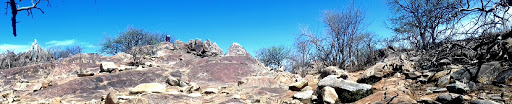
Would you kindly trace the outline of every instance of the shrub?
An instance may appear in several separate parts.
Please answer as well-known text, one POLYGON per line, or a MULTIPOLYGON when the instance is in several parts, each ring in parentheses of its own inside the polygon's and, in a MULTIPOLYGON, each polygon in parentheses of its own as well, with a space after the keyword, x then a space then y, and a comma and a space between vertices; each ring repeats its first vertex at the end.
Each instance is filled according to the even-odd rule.
MULTIPOLYGON (((164 41, 167 34, 156 33, 150 32, 146 32, 145 33, 143 29, 138 29, 129 27, 125 32, 121 32, 118 37, 114 37, 112 38, 107 36, 103 42, 101 44, 102 47, 100 51, 103 53, 110 54, 115 54, 119 52, 121 52, 130 53, 130 52, 133 47, 150 45, 154 45, 164 41)), ((171 42, 175 41, 173 40, 175 39, 171 38, 171 42)))

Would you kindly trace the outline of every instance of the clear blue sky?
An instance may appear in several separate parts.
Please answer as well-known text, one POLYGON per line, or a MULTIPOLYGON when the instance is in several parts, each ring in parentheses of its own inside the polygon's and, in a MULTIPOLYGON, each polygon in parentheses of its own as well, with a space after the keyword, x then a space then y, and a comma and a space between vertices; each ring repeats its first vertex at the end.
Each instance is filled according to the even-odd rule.
MULTIPOLYGON (((45 2, 39 5, 46 13, 42 14, 38 11, 33 11, 33 18, 25 12, 18 13, 18 37, 13 37, 10 20, 10 11, 5 10, 6 5, 0 5, 2 16, 0 16, 0 51, 4 52, 7 49, 19 51, 26 51, 35 38, 42 47, 82 45, 85 52, 92 53, 98 52, 99 44, 104 38, 106 34, 113 36, 117 35, 128 27, 142 28, 148 31, 173 34, 178 40, 187 41, 191 39, 209 39, 216 43, 226 52, 233 42, 239 43, 252 54, 257 49, 274 45, 292 45, 295 35, 300 33, 299 25, 308 26, 314 33, 321 33, 326 30, 321 18, 324 10, 341 10, 349 4, 350 0, 181 0, 177 1, 173 0, 96 0, 51 0, 51 7, 47 7, 45 2)), ((366 10, 366 23, 370 24, 366 30, 376 33, 380 37, 385 37, 392 32, 385 28, 384 22, 390 14, 385 0, 356 0, 355 5, 366 10)))

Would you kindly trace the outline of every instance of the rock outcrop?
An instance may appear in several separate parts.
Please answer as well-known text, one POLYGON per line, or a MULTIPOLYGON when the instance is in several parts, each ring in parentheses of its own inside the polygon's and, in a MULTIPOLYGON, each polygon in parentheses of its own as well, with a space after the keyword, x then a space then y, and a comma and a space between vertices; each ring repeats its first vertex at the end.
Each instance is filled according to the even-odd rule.
POLYGON ((248 56, 252 57, 241 45, 237 43, 233 43, 230 47, 228 51, 225 56, 248 56))

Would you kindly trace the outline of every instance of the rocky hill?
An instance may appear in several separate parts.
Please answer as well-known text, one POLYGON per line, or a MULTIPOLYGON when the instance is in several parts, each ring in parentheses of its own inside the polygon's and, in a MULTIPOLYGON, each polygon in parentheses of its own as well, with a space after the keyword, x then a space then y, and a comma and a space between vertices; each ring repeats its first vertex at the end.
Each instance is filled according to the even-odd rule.
POLYGON ((320 70, 316 73, 303 76, 295 74, 273 70, 264 66, 250 55, 241 45, 234 42, 226 54, 214 43, 210 41, 191 40, 187 43, 179 41, 135 48, 136 52, 145 54, 133 54, 119 53, 110 57, 106 57, 96 54, 81 54, 60 60, 0 70, 0 103, 36 103, 49 104, 72 103, 99 104, 174 104, 188 103, 192 104, 209 103, 220 104, 229 103, 266 103, 270 104, 283 103, 289 104, 312 103, 354 103, 358 104, 375 103, 472 103, 477 104, 500 103, 511 103, 512 70, 509 69, 512 40, 510 32, 465 40, 440 43, 433 51, 426 52, 402 51, 392 48, 382 49, 385 56, 380 62, 363 70, 354 72, 347 72, 334 66, 310 70, 320 70), (139 61, 135 65, 134 60, 139 61))

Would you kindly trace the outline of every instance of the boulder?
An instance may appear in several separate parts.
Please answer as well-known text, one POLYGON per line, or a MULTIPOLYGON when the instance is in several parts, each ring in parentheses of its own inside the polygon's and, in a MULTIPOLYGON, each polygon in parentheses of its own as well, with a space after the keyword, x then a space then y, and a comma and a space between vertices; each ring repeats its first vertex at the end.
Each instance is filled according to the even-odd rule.
MULTIPOLYGON (((53 98, 51 104, 60 104, 63 102, 60 100, 63 100, 59 97, 55 97, 57 98, 53 98)), ((106 102, 105 104, 107 104, 106 102)))
POLYGON ((318 86, 329 86, 334 88, 338 88, 350 91, 363 90, 370 90, 372 86, 368 84, 360 84, 349 80, 339 79, 338 80, 338 76, 334 75, 330 75, 326 77, 319 81, 318 86))
POLYGON ((230 47, 228 51, 225 56, 250 56, 250 55, 241 45, 237 43, 233 43, 230 47))
MULTIPOLYGON (((384 77, 391 75, 395 72, 394 70, 400 69, 401 66, 394 63, 393 62, 395 61, 390 61, 392 62, 386 63, 380 62, 369 68, 365 69, 365 70, 361 75, 357 82, 361 83, 365 83, 372 84, 379 81, 384 77)), ((391 59, 386 58, 386 59, 391 60, 391 59)))
POLYGON ((220 55, 224 54, 223 53, 222 49, 215 43, 213 43, 209 40, 208 40, 204 42, 203 45, 205 48, 203 49, 204 53, 203 56, 206 57, 212 57, 220 55))
POLYGON ((293 97, 294 99, 307 100, 311 99, 314 91, 310 90, 307 91, 301 92, 300 92, 293 95, 293 97))
POLYGON ((409 91, 401 91, 400 89, 394 88, 390 88, 385 91, 379 91, 366 97, 355 102, 353 103, 358 104, 413 104, 418 103, 414 99, 404 92, 411 92, 409 91))
POLYGON ((107 95, 105 99, 105 103, 103 104, 117 104, 118 100, 114 91, 111 90, 107 95))
POLYGON ((463 103, 464 100, 463 97, 457 94, 445 93, 441 94, 436 98, 436 101, 444 104, 459 104, 463 103))
POLYGON ((289 85, 289 89, 293 91, 300 91, 300 90, 308 85, 308 82, 305 80, 301 80, 297 82, 289 85))
POLYGON ((180 81, 177 79, 171 76, 169 76, 166 81, 166 83, 170 85, 171 86, 179 86, 180 85, 180 81))
POLYGON ((438 64, 439 65, 450 65, 451 63, 452 62, 448 59, 443 59, 439 61, 438 64))
POLYGON ((340 77, 340 78, 347 79, 348 77, 348 73, 344 70, 339 69, 337 66, 330 66, 325 68, 324 68, 321 73, 320 77, 323 78, 329 75, 336 75, 340 77))
POLYGON ((200 87, 200 86, 193 82, 191 82, 190 85, 191 86, 190 91, 199 91, 200 87))
POLYGON ((329 104, 336 104, 337 101, 338 103, 338 96, 334 88, 327 86, 322 89, 322 94, 323 102, 329 104))
POLYGON ((118 69, 118 67, 112 62, 101 62, 100 68, 100 72, 111 72, 118 69))
POLYGON ((448 83, 449 85, 450 80, 450 76, 448 75, 441 77, 437 80, 436 86, 441 87, 443 87, 447 85, 448 83))
POLYGON ((179 40, 177 40, 173 43, 174 49, 182 50, 185 49, 189 48, 187 47, 189 46, 185 43, 179 40))
POLYGON ((132 94, 147 93, 162 93, 166 91, 165 85, 158 83, 145 83, 138 85, 134 88, 130 89, 130 91, 128 91, 132 94))
POLYGON ((450 84, 446 86, 446 89, 451 93, 464 94, 468 92, 469 90, 470 89, 466 86, 467 85, 458 81, 455 82, 457 83, 450 84))
POLYGON ((484 84, 491 84, 492 82, 498 74, 504 70, 506 69, 502 68, 501 63, 499 62, 487 62, 489 63, 485 63, 482 65, 481 66, 477 76, 477 81, 484 84))
POLYGON ((478 68, 470 68, 466 69, 463 69, 455 71, 453 71, 455 72, 451 74, 451 77, 455 80, 457 80, 463 82, 468 82, 471 78, 471 77, 476 75, 477 69, 478 68))
POLYGON ((510 70, 503 71, 497 75, 494 81, 493 80, 493 84, 497 85, 498 84, 505 84, 511 86, 512 86, 512 69, 508 69, 510 70))

